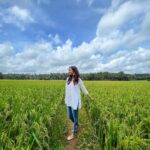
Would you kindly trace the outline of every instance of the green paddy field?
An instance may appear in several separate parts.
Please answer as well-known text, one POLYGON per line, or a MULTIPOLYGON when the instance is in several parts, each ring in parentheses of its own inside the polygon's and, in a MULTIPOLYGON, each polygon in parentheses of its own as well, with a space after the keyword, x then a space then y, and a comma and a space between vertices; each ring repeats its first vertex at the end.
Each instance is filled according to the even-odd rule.
MULTIPOLYGON (((146 81, 83 81, 87 89, 94 100, 92 101, 81 92, 82 98, 82 107, 79 111, 79 124, 81 127, 81 131, 78 135, 78 143, 76 149, 87 150, 150 150, 150 82, 146 81)), ((63 80, 0 80, 0 149, 3 150, 57 150, 65 150, 67 144, 66 140, 67 130, 67 125, 68 120, 66 106, 63 100, 63 95, 65 91, 65 81, 63 80)))

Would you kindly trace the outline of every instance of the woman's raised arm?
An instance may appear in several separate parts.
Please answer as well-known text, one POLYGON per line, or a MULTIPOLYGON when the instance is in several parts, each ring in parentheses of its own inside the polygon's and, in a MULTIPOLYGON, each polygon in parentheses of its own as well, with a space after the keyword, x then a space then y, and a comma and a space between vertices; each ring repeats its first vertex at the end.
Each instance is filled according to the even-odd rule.
POLYGON ((80 87, 85 95, 87 95, 92 101, 93 99, 90 95, 83 82, 81 78, 79 78, 79 83, 80 87))

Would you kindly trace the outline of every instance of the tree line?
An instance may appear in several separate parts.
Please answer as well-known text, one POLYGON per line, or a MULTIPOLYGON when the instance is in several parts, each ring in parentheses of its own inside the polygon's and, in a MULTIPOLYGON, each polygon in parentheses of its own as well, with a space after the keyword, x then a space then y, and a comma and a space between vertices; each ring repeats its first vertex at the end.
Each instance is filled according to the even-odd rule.
MULTIPOLYGON (((105 72, 89 73, 81 73, 80 76, 83 80, 121 80, 125 81, 132 80, 146 80, 150 81, 150 74, 127 74, 121 71, 122 72, 115 73, 105 72)), ((11 73, 3 74, 1 71, 0 74, 0 79, 6 79, 23 80, 65 80, 68 75, 68 73, 57 73, 41 74, 21 74, 11 73)))

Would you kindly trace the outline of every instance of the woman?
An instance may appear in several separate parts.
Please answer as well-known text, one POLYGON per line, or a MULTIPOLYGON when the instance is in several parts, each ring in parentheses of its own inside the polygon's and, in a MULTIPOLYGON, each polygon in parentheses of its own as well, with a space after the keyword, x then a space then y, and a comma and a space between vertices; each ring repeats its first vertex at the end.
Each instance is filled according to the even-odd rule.
POLYGON ((80 87, 84 93, 85 94, 92 100, 91 95, 90 97, 89 93, 85 87, 80 77, 78 69, 76 66, 70 66, 69 69, 69 73, 68 71, 69 77, 67 77, 66 82, 65 99, 64 98, 65 102, 65 103, 67 106, 67 110, 69 118, 74 124, 74 127, 72 131, 73 133, 67 137, 67 140, 70 140, 74 138, 76 133, 77 133, 78 129, 78 109, 82 108, 81 107, 81 102, 80 87))

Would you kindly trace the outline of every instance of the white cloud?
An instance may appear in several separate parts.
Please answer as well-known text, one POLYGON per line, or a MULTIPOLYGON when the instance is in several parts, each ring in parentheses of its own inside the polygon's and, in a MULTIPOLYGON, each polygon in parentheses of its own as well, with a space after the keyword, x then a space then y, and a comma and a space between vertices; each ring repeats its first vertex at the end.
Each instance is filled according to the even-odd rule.
POLYGON ((8 68, 9 65, 9 61, 8 63, 9 57, 10 59, 13 55, 14 57, 15 52, 13 46, 12 47, 11 43, 0 43, 0 72, 6 72, 7 70, 7 68, 9 72, 10 70, 8 68))
POLYGON ((51 42, 56 45, 62 44, 62 42, 59 35, 57 34, 54 35, 56 36, 52 36, 50 33, 48 36, 49 39, 50 37, 51 42))
POLYGON ((138 1, 137 1, 131 0, 133 1, 127 1, 117 8, 115 10, 113 9, 108 10, 108 11, 100 20, 98 24, 97 32, 97 36, 101 36, 101 34, 107 34, 113 30, 118 29, 119 29, 123 26, 127 25, 131 20, 140 15, 147 13, 149 9, 149 7, 148 5, 150 4, 149 1, 142 2, 138 1))
POLYGON ((87 2, 86 3, 88 6, 89 7, 93 4, 94 0, 76 0, 77 3, 83 2, 87 2))
MULTIPOLYGON (((58 34, 54 35, 48 34, 49 42, 44 40, 39 42, 28 45, 21 51, 16 53, 9 53, 14 49, 12 45, 10 45, 6 48, 6 46, 0 47, 3 52, 0 53, 3 58, 7 55, 7 59, 0 59, 1 63, 0 67, 3 72, 28 72, 33 73, 66 72, 69 65, 76 65, 81 72, 88 72, 103 71, 116 72, 123 71, 129 73, 150 73, 150 48, 145 49, 142 45, 142 42, 147 42, 150 38, 150 31, 149 29, 150 25, 149 16, 150 18, 149 7, 150 9, 149 1, 145 0, 144 2, 136 0, 127 1, 119 0, 119 2, 113 1, 112 5, 99 21, 95 37, 89 42, 83 42, 78 46, 74 47, 71 39, 66 40, 65 43, 62 42, 58 34), (137 24, 136 22, 138 17, 141 17, 137 24)), ((19 18, 25 19, 26 14, 19 18)))
POLYGON ((4 43, 0 44, 0 58, 7 57, 5 56, 10 56, 14 53, 14 49, 12 45, 9 43, 4 43))
POLYGON ((142 42, 150 40, 150 33, 149 35, 150 29, 149 31, 150 22, 148 18, 150 17, 150 12, 149 14, 150 6, 150 1, 146 0, 144 1, 134 0, 128 1, 124 1, 124 2, 120 0, 118 3, 113 1, 111 6, 108 10, 102 17, 99 22, 97 27, 96 36, 95 40, 100 43, 101 43, 100 50, 103 52, 111 52, 118 49, 118 48, 123 47, 127 49, 132 49, 140 45, 142 42))
MULTIPOLYGON (((101 54, 95 51, 95 54, 92 50, 92 46, 90 49, 89 47, 92 45, 86 45, 84 42, 83 46, 78 47, 77 46, 75 50, 72 46, 72 41, 68 39, 62 46, 58 46, 55 50, 50 43, 45 41, 39 42, 29 46, 24 49, 23 51, 15 53, 12 54, 12 51, 3 53, 3 57, 8 59, 0 59, 1 61, 1 66, 0 64, 1 71, 6 72, 18 72, 38 73, 61 72, 67 72, 67 67, 70 65, 75 65, 79 67, 80 72, 86 72, 105 71, 114 72, 123 71, 127 73, 150 73, 150 49, 138 48, 130 51, 126 50, 121 51, 121 50, 117 52, 107 56, 101 54), (84 51, 86 46, 89 48, 89 50, 84 51), (82 51, 83 53, 79 53, 77 52, 82 51)), ((9 49, 13 49, 13 48, 10 44, 9 49)))
POLYGON ((15 17, 17 18, 15 19, 17 19, 24 22, 34 22, 34 20, 31 16, 29 11, 26 9, 22 9, 17 6, 12 6, 14 7, 8 8, 9 15, 10 14, 15 17))
POLYGON ((13 24, 20 28, 22 29, 20 30, 25 30, 25 26, 31 23, 34 23, 35 21, 31 15, 30 11, 28 9, 20 8, 20 7, 15 5, 15 6, 10 7, 4 10, 0 13, 1 21, 0 20, 1 24, 13 24))
POLYGON ((150 50, 148 49, 141 48, 139 47, 138 49, 130 51, 130 53, 128 50, 122 51, 120 51, 107 58, 107 63, 102 65, 100 64, 101 69, 104 70, 115 72, 118 72, 118 70, 123 71, 127 73, 150 73, 150 50))

